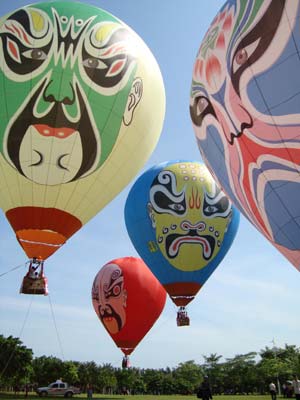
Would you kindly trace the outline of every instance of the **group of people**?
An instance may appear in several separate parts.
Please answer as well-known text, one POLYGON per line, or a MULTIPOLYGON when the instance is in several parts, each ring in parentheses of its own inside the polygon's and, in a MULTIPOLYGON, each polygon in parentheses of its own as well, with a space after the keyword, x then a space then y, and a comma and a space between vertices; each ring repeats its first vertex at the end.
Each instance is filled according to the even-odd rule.
MULTIPOLYGON (((199 387, 197 391, 197 397, 202 399, 203 400, 212 400, 212 393, 209 382, 208 376, 205 376, 203 381, 199 387)), ((300 400, 300 381, 297 376, 298 375, 294 375, 291 384, 293 389, 293 393, 296 399, 296 400, 300 400)), ((271 396, 271 400, 276 400, 277 394, 277 390, 276 386, 274 382, 269 383, 269 389, 271 396)))
MULTIPOLYGON (((298 375, 294 375, 292 380, 291 383, 292 390, 296 400, 300 400, 300 381, 297 376, 298 375)), ((274 382, 271 382, 269 385, 269 391, 271 396, 271 400, 276 400, 277 394, 277 388, 274 382)), ((283 393, 284 397, 292 397, 287 395, 287 385, 285 384, 283 388, 283 393)))

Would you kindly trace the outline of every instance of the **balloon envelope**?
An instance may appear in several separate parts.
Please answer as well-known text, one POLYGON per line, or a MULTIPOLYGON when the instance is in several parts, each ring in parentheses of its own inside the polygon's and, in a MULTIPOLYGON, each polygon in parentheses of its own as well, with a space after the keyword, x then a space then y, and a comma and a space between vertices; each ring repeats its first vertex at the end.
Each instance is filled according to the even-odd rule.
POLYGON ((225 195, 216 185, 204 164, 188 161, 174 161, 160 164, 151 168, 141 175, 132 187, 127 198, 125 208, 125 221, 129 236, 136 249, 148 266, 165 288, 175 304, 179 306, 184 306, 190 302, 221 261, 229 249, 237 231, 239 219, 239 214, 225 195))
POLYGON ((110 261, 101 268, 94 280, 92 290, 92 300, 95 311, 105 328, 118 347, 122 350, 125 355, 129 355, 143 338, 151 328, 161 313, 164 307, 166 299, 166 292, 158 281, 149 269, 141 259, 133 257, 125 257, 110 261))
POLYGON ((115 17, 103 10, 83 3, 62 1, 51 1, 22 7, 0 19, 0 56, 1 60, 0 75, 1 94, 0 103, 0 204, 15 232, 18 240, 29 258, 46 259, 64 244, 66 240, 108 203, 133 177, 152 153, 161 131, 164 116, 165 102, 164 86, 158 65, 144 42, 127 26, 115 17))
POLYGON ((203 158, 216 179, 234 203, 260 232, 298 269, 300 268, 300 177, 299 173, 300 153, 299 131, 300 127, 300 91, 299 58, 300 31, 299 27, 300 3, 296 1, 277 1, 265 0, 260 2, 240 0, 232 0, 226 2, 213 21, 200 46, 194 66, 190 102, 190 112, 199 148, 203 158))

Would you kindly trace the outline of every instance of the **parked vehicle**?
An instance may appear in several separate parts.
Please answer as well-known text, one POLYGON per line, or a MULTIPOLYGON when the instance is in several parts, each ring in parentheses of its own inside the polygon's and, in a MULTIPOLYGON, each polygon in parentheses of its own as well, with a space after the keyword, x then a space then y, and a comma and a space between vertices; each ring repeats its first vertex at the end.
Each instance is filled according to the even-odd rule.
POLYGON ((55 382, 48 385, 50 386, 44 387, 40 387, 36 389, 36 393, 41 397, 52 396, 62 396, 68 398, 74 397, 73 396, 73 395, 81 393, 80 389, 65 382, 55 382))

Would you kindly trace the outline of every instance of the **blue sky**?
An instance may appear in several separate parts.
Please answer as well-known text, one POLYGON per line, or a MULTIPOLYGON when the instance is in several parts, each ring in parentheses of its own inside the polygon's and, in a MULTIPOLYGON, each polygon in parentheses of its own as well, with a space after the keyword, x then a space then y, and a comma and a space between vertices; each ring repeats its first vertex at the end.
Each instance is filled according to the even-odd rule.
MULTIPOLYGON (((241 216, 240 228, 232 247, 223 261, 188 307, 191 323, 190 327, 176 328, 176 306, 168 299, 160 319, 131 355, 131 365, 143 368, 154 368, 175 367, 181 362, 193 360, 198 363, 203 362, 203 355, 214 353, 228 358, 251 351, 257 351, 267 346, 272 347, 273 338, 277 346, 282 346, 286 343, 300 346, 299 327, 300 276, 296 269, 259 233, 241 216)), ((46 274, 49 281, 50 297, 19 295, 20 284, 26 267, 17 269, 0 278, 0 334, 20 337, 25 345, 33 349, 35 356, 50 355, 66 360, 93 361, 99 364, 110 363, 114 366, 120 366, 122 355, 99 321, 92 306, 90 293, 93 280, 99 269, 106 263, 115 258, 129 256, 138 256, 127 235, 123 215, 124 205, 131 183, 116 198, 69 240, 67 244, 46 262, 46 274)), ((152 51, 161 69, 166 89, 166 114, 163 130, 157 146, 151 157, 137 176, 153 165, 164 161, 181 159, 202 160, 197 147, 189 115, 189 93, 193 63, 200 43, 213 18, 223 4, 222 0, 109 0, 89 0, 85 3, 98 6, 115 15, 137 32, 152 51)), ((0 215, 0 274, 24 263, 26 258, 3 214, 0 215)), ((0 4, 0 15, 27 4, 22 0, 11 0, 0 4)))

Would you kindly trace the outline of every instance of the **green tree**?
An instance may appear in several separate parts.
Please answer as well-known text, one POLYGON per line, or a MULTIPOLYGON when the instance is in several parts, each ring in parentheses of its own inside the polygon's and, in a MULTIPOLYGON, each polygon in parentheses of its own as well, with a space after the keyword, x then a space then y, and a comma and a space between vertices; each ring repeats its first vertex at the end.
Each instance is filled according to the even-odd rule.
POLYGON ((283 348, 272 347, 272 348, 267 347, 260 352, 261 360, 258 364, 258 366, 260 373, 260 379, 265 381, 260 383, 264 390, 268 390, 268 385, 271 380, 275 380, 278 386, 285 382, 286 380, 291 379, 292 374, 299 370, 300 364, 300 355, 299 348, 293 345, 285 345, 285 347, 283 348))
POLYGON ((254 391, 255 381, 255 376, 254 371, 256 362, 255 358, 257 354, 256 352, 250 352, 243 355, 237 355, 231 359, 227 359, 223 365, 224 377, 224 386, 225 390, 231 389, 236 393, 248 393, 254 391))
POLYGON ((167 373, 163 376, 162 387, 162 393, 165 394, 176 394, 176 387, 173 375, 171 373, 165 372, 167 373))
POLYGON ((79 380, 79 384, 82 388, 86 388, 88 384, 93 386, 93 387, 97 386, 98 381, 99 377, 99 368, 95 362, 91 361, 92 362, 88 362, 78 363, 77 367, 79 380))
POLYGON ((117 386, 117 379, 115 375, 115 369, 109 364, 105 364, 101 367, 99 367, 98 371, 98 375, 96 383, 100 391, 105 394, 111 394, 116 390, 117 386))
POLYGON ((205 362, 203 366, 204 372, 205 370, 205 375, 208 375, 213 392, 214 393, 219 394, 222 392, 224 377, 222 364, 220 363, 219 362, 222 357, 222 355, 217 355, 216 353, 212 353, 208 356, 203 355, 205 362))
POLYGON ((136 379, 137 370, 133 368, 130 368, 126 369, 117 369, 116 372, 116 376, 118 389, 120 393, 121 393, 126 390, 130 391, 134 389, 134 386, 136 379))
POLYGON ((64 363, 58 358, 54 357, 40 356, 42 357, 35 358, 32 363, 34 374, 34 380, 39 386, 43 385, 47 385, 52 382, 56 381, 58 378, 65 379, 64 374, 64 363))
POLYGON ((149 394, 161 394, 163 391, 164 386, 163 385, 163 371, 161 370, 150 369, 146 369, 143 374, 143 378, 146 388, 146 393, 149 394))
POLYGON ((173 374, 177 391, 178 393, 183 394, 190 394, 194 393, 199 385, 200 381, 202 380, 203 372, 202 368, 198 364, 197 366, 193 360, 179 364, 173 374))
POLYGON ((79 381, 78 370, 76 365, 77 364, 72 361, 67 361, 63 362, 63 370, 62 375, 64 379, 65 382, 67 382, 71 384, 77 383, 79 381))
POLYGON ((0 335, 0 383, 2 387, 15 386, 21 386, 31 381, 32 375, 32 367, 31 365, 33 357, 33 353, 32 350, 23 345, 20 339, 10 336, 6 338, 2 335, 0 335))

